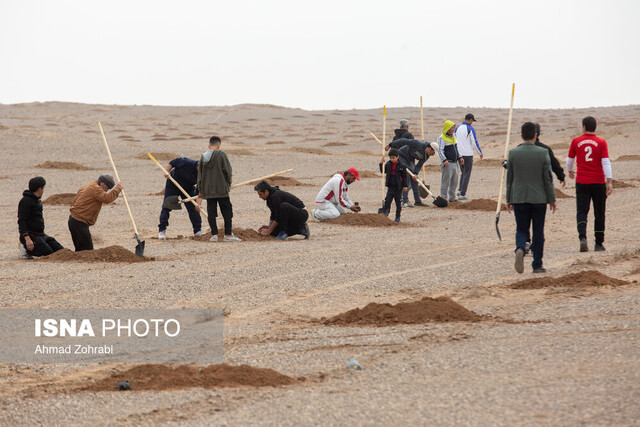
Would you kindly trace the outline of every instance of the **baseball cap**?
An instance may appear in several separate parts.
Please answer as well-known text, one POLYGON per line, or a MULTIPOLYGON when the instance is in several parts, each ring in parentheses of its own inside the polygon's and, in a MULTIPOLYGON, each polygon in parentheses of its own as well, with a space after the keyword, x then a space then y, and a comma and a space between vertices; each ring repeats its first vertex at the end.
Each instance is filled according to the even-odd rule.
POLYGON ((437 153, 439 149, 439 147, 437 143, 433 142, 429 143, 429 144, 433 150, 437 153))
POLYGON ((466 114, 464 119, 465 121, 468 120, 476 121, 476 120, 473 114, 469 113, 470 114, 466 114))
POLYGON ((359 181, 359 173, 357 169, 355 168, 352 168, 348 169, 348 172, 352 174, 356 179, 357 180, 359 181))

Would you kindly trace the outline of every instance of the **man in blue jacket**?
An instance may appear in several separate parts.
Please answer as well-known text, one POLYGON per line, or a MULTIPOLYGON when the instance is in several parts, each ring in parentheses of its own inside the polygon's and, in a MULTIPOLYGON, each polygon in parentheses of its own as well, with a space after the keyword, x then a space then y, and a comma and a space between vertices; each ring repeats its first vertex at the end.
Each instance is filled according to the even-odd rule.
MULTIPOLYGON (((165 168, 169 172, 164 175, 167 179, 164 192, 164 198, 171 196, 184 196, 176 186, 169 178, 169 174, 191 197, 197 195, 198 161, 190 159, 186 157, 181 157, 172 159, 165 168)), ((195 206, 191 203, 185 203, 193 229, 194 236, 202 236, 201 224, 202 222, 200 214, 196 211, 195 206)), ((159 219, 159 239, 166 239, 166 230, 169 224, 169 220, 171 209, 163 204, 159 219)))

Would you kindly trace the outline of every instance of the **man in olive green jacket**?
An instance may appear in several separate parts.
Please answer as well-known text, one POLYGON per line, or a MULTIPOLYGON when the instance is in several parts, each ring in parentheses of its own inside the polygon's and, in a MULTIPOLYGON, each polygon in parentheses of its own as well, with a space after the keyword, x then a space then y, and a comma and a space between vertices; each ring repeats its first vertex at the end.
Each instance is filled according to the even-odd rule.
POLYGON ((216 136, 212 136, 209 141, 208 150, 201 157, 198 164, 198 178, 197 183, 199 191, 196 210, 200 211, 203 198, 207 200, 207 209, 208 221, 211 228, 212 236, 210 241, 218 241, 218 230, 216 220, 218 203, 224 220, 224 241, 228 241, 235 242, 241 240, 232 234, 232 219, 233 215, 232 206, 229 196, 230 187, 232 180, 232 170, 231 165, 227 156, 220 148, 221 144, 221 139, 216 136))
POLYGON ((524 273, 524 255, 525 245, 529 236, 529 230, 533 222, 533 236, 531 248, 533 255, 532 269, 534 273, 543 273, 547 271, 542 265, 544 245, 544 226, 547 203, 554 214, 557 208, 555 193, 551 173, 551 166, 549 154, 545 149, 534 145, 536 138, 535 123, 527 122, 522 125, 521 133, 524 143, 509 151, 507 167, 506 199, 508 212, 514 211, 517 226, 516 235, 515 268, 518 273, 524 273))

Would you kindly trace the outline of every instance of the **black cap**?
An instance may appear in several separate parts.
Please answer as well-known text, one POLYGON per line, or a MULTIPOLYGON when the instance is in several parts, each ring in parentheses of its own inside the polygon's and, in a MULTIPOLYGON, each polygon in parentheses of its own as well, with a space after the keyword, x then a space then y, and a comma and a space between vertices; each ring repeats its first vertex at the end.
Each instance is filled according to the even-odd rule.
POLYGON ((469 113, 470 114, 466 114, 464 119, 465 121, 468 120, 476 121, 476 120, 473 114, 469 113))

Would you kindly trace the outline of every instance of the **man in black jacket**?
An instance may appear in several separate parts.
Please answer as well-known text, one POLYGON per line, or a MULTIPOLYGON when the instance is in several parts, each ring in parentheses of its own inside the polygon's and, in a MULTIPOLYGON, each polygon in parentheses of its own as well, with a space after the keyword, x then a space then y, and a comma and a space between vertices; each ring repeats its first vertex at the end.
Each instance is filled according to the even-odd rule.
POLYGON ((257 231, 264 236, 270 235, 275 236, 279 240, 286 240, 289 236, 297 234, 303 235, 305 239, 309 239, 309 228, 307 222, 309 214, 301 200, 292 194, 281 190, 277 186, 273 187, 263 179, 254 188, 260 198, 265 200, 271 212, 269 224, 261 226, 257 231))
POLYGON ((535 145, 543 148, 547 150, 549 154, 551 162, 551 167, 553 172, 561 183, 562 187, 565 187, 565 176, 564 171, 559 162, 555 156, 551 148, 547 145, 540 142, 539 137, 541 131, 539 123, 535 123, 536 132, 538 136, 535 142, 535 145))
MULTIPOLYGON (((437 145, 414 139, 409 139, 401 138, 390 142, 384 149, 388 151, 391 147, 399 150, 399 159, 403 166, 404 166, 415 175, 411 182, 411 187, 413 191, 416 206, 428 206, 421 201, 419 189, 419 185, 417 182, 417 176, 423 165, 429 157, 435 154, 434 146, 437 147, 437 145)), ((402 198, 403 200, 403 207, 414 207, 409 203, 408 192, 403 192, 402 198)))
POLYGON ((47 235, 44 232, 45 227, 43 215, 43 206, 41 200, 43 194, 46 181, 43 177, 38 176, 33 178, 29 182, 29 189, 23 192, 23 197, 19 203, 18 208, 18 219, 20 247, 20 254, 21 258, 29 259, 35 256, 45 256, 64 248, 54 238, 47 235))
POLYGON ((393 141, 400 139, 414 139, 414 136, 408 131, 409 127, 408 120, 404 119, 403 119, 401 120, 400 121, 400 128, 394 130, 394 134, 393 141))

